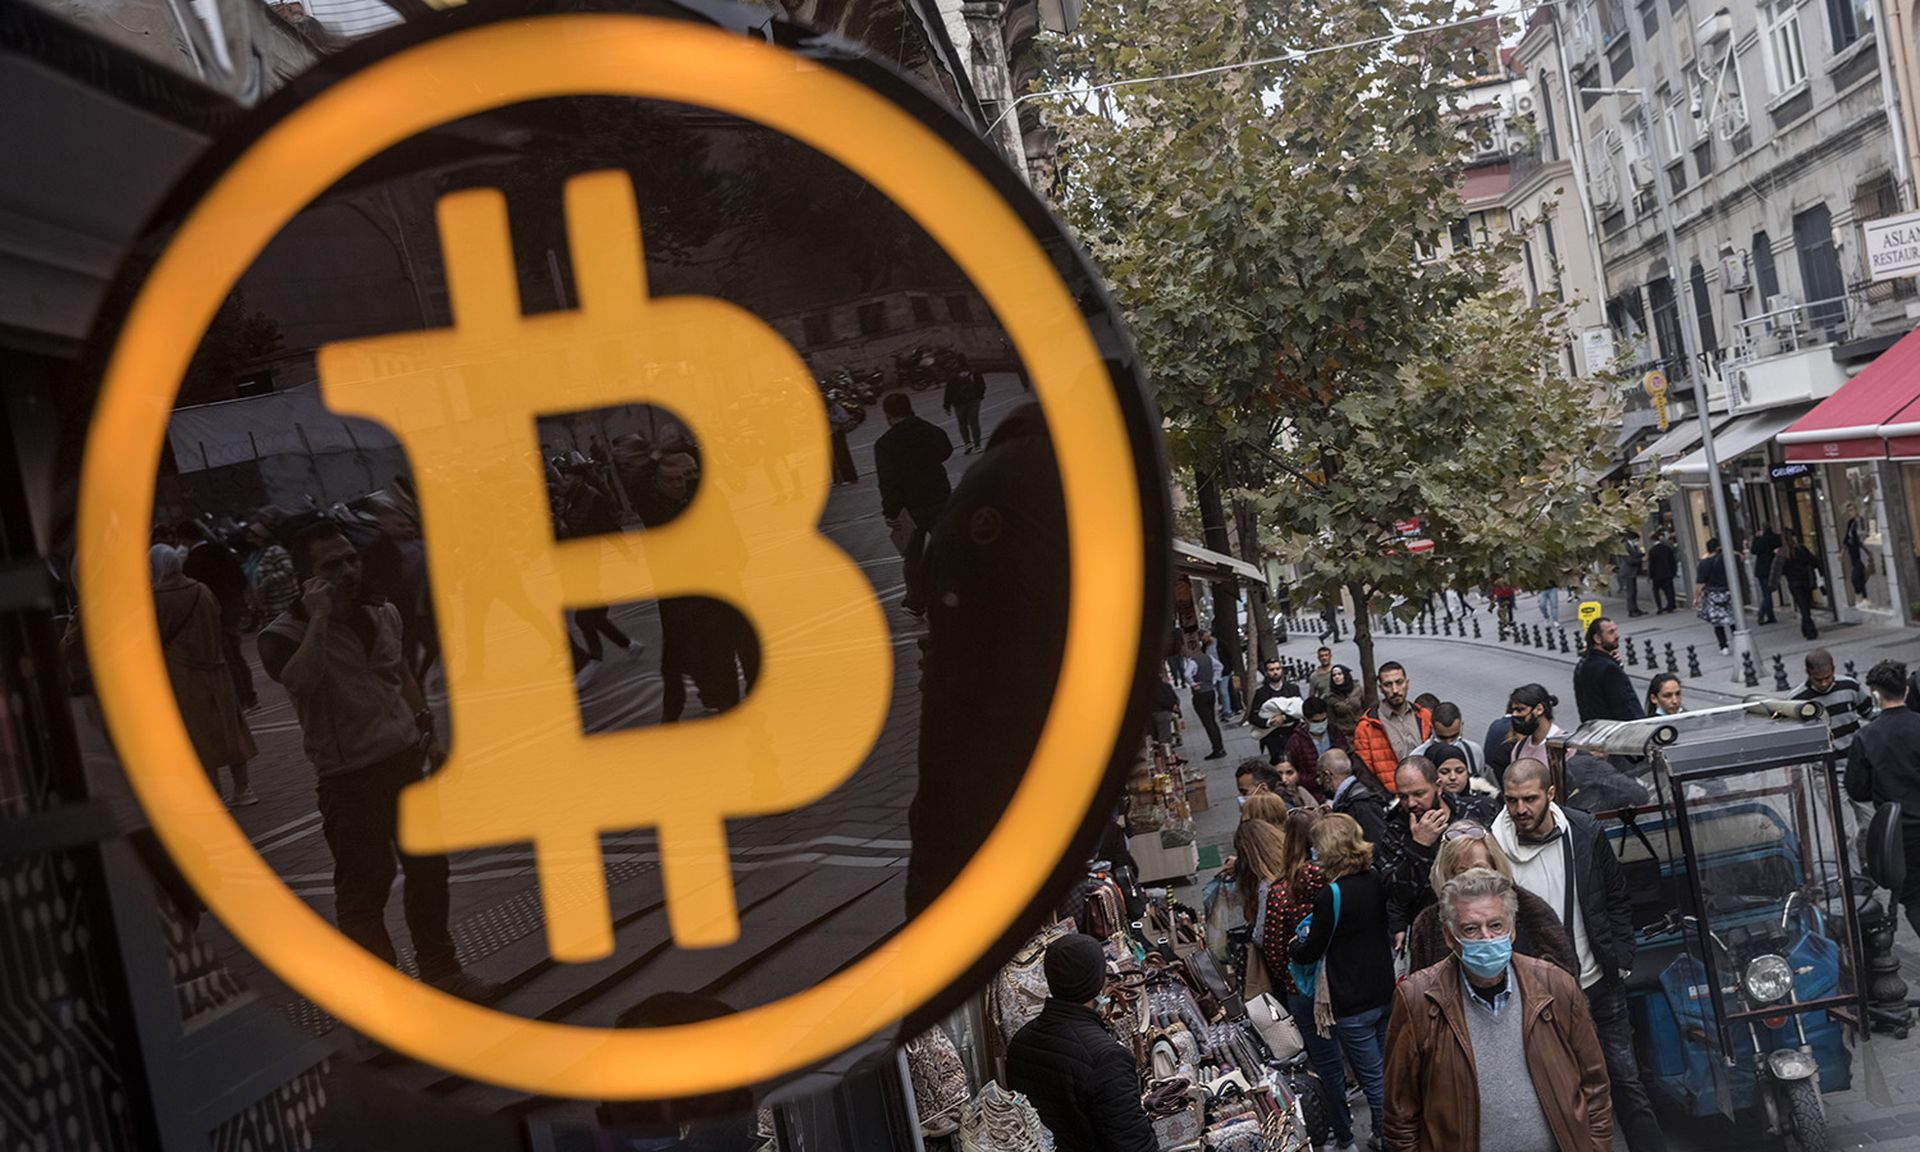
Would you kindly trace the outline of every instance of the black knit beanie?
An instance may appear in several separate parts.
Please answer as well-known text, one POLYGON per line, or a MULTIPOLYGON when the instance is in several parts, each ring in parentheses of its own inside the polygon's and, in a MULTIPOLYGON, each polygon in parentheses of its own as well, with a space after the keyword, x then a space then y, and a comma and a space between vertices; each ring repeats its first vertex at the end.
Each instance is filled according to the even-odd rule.
POLYGON ((1069 934, 1052 942, 1046 949, 1043 966, 1051 997, 1065 1002, 1085 1003, 1094 999, 1104 987, 1106 963, 1104 951, 1099 941, 1085 934, 1069 934))

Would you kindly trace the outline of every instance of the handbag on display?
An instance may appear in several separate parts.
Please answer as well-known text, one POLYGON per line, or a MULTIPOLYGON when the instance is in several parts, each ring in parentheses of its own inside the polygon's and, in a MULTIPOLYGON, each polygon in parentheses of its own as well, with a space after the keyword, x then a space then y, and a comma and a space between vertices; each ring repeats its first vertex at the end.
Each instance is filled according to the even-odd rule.
POLYGON ((1003 1044, 1009 1044, 1016 1033, 1039 1014, 1049 994, 1043 965, 1045 948, 1054 940, 1073 931, 1072 922, 1061 922, 1043 929, 996 976, 991 995, 991 1005, 999 1027, 1003 1044))
POLYGON ((923 1132, 929 1135, 943 1135, 957 1128, 960 1108, 966 1103, 969 1090, 968 1076, 955 1044, 944 1028, 937 1025, 921 1035, 908 1040, 904 1046, 914 1095, 917 1117, 923 1132))
POLYGON ((1268 1049, 1273 1060, 1283 1063, 1294 1058, 1305 1046, 1297 1024, 1285 1008, 1271 993, 1264 993, 1258 997, 1245 1002, 1247 1017, 1268 1049))
POLYGON ((1210 954, 1202 950, 1187 954, 1184 963, 1189 980, 1195 991, 1201 1010, 1209 1021, 1219 1020, 1228 1014, 1230 1005, 1235 1003, 1224 976, 1210 954))
POLYGON ((1263 951, 1259 946, 1250 943, 1246 950, 1245 974, 1242 983, 1242 1001, 1251 1001, 1272 990, 1272 983, 1265 963, 1263 951))
POLYGON ((1007 1091, 994 1081, 988 1081, 976 1099, 963 1110, 957 1140, 958 1152, 1053 1152, 1054 1145, 1051 1133, 1044 1125, 1031 1105, 1023 1095, 1007 1091))

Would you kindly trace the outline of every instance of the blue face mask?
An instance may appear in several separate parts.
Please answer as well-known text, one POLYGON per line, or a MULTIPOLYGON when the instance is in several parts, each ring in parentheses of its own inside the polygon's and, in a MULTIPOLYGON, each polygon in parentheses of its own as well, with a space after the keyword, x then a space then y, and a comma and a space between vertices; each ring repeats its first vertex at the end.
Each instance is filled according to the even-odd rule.
POLYGON ((1512 939, 1508 936, 1498 938, 1460 941, 1462 964, 1471 975, 1484 980, 1490 980, 1501 975, 1510 965, 1512 954, 1512 939))

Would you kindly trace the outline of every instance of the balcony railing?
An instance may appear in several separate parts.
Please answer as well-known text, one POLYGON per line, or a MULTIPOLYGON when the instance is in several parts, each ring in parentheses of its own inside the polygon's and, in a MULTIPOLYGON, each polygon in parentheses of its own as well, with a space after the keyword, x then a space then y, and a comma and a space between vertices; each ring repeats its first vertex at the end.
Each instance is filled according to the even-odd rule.
POLYGON ((1786 305, 1755 316, 1735 321, 1733 345, 1726 361, 1730 366, 1795 352, 1807 347, 1847 340, 1864 303, 1858 295, 1851 294, 1818 301, 1786 305))

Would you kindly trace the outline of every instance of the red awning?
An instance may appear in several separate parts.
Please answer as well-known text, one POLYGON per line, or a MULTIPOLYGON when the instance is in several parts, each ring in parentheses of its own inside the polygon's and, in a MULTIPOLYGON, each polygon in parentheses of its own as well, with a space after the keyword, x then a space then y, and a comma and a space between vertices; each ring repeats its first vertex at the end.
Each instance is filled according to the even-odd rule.
POLYGON ((1920 399, 1916 399, 1897 413, 1882 426, 1887 446, 1887 456, 1896 459, 1920 459, 1920 399))
POLYGON ((1908 416, 1912 428, 1902 428, 1898 414, 1920 410, 1920 329, 1909 333, 1777 437, 1787 460, 1803 462, 1878 459, 1888 456, 1888 437, 1920 433, 1920 414, 1908 416))
POLYGON ((1504 162, 1472 169, 1466 172, 1461 195, 1463 203, 1470 209, 1489 201, 1498 200, 1506 194, 1511 185, 1510 164, 1504 162))

